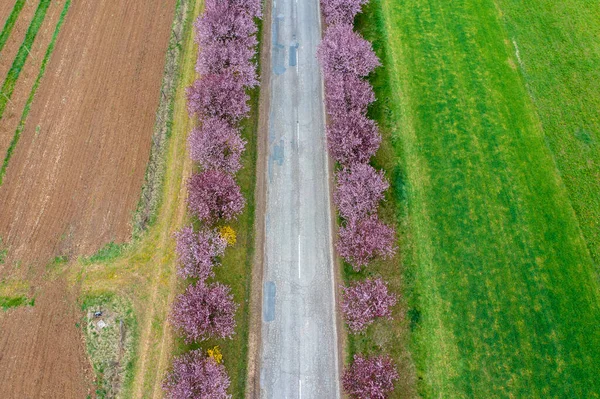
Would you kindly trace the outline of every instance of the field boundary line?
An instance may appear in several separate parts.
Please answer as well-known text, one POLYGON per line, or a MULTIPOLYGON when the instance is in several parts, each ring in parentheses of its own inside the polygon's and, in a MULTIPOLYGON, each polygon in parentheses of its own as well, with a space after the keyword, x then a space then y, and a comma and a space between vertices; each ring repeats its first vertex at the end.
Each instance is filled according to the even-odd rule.
POLYGON ((10 160, 22 133, 24 129, 35 95, 43 77, 49 60, 54 49, 56 42, 59 33, 71 3, 71 0, 67 0, 63 8, 56 26, 50 43, 47 49, 37 77, 26 103, 18 126, 8 148, 4 159, 0 169, 0 186, 2 185, 10 160))
POLYGON ((0 53, 4 47, 21 12, 27 0, 17 0, 15 4, 11 13, 7 19, 0 34, 0 53))
POLYGON ((11 98, 17 81, 20 75, 22 69, 30 54, 30 50, 29 49, 35 40, 37 34, 45 19, 46 14, 51 2, 50 0, 40 0, 40 1, 33 18, 29 26, 24 39, 17 53, 10 69, 0 90, 0 119, 2 119, 6 106, 11 98))

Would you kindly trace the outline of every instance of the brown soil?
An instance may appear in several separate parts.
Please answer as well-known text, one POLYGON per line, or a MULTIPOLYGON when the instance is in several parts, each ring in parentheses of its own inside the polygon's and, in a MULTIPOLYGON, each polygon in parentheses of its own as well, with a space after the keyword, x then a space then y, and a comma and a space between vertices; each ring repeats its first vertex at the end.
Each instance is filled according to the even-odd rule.
POLYGON ((9 259, 30 263, 43 263, 59 254, 72 255, 91 254, 108 241, 123 242, 130 237, 132 214, 138 201, 150 147, 150 141, 159 95, 167 43, 174 10, 174 1, 105 2, 86 0, 72 3, 41 86, 38 92, 23 134, 9 165, 0 193, 0 235, 9 248, 9 259))
POLYGON ((0 32, 4 26, 4 25, 14 6, 14 2, 8 1, 4 1, 0 2, 0 32))
MULTIPOLYGON (((17 53, 24 39, 39 2, 27 1, 23 7, 13 27, 9 38, 0 54, 0 85, 4 82, 7 72, 10 68, 17 53)), ((15 1, 4 1, 10 5, 6 11, 6 15, 2 17, 0 24, 0 30, 2 30, 6 20, 12 11, 15 1)), ((50 12, 51 5, 48 12, 50 12)))
POLYGON ((92 390, 90 382, 92 378, 91 368, 85 357, 85 350, 80 331, 76 326, 80 319, 80 313, 75 305, 75 294, 66 290, 63 281, 57 280, 46 284, 40 290, 33 307, 22 307, 0 313, 0 397, 6 399, 41 398, 85 398, 92 390))
MULTIPOLYGON (((38 75, 45 53, 50 42, 59 18, 64 6, 65 0, 51 2, 43 23, 30 50, 30 54, 17 81, 11 100, 7 105, 0 121, 0 162, 2 162, 12 139, 21 119, 22 113, 32 88, 38 75)), ((14 47, 14 53, 3 53, 0 59, 0 78, 3 82, 16 54, 18 48, 21 44, 32 16, 24 14, 26 9, 35 9, 34 2, 29 1, 25 6, 17 21, 15 27, 27 19, 23 33, 15 35, 15 29, 11 34, 6 49, 10 46, 14 47)))

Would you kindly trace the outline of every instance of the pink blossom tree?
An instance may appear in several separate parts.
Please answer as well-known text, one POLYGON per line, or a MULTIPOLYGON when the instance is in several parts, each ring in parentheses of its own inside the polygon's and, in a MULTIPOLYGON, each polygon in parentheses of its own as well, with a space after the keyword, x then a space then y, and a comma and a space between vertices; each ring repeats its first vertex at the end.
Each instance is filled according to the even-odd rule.
POLYGON ((396 304, 397 300, 396 296, 388 292, 387 284, 380 278, 369 279, 351 284, 350 286, 344 287, 340 307, 350 330, 354 333, 363 331, 378 317, 385 317, 391 320, 392 307, 396 304))
POLYGON ((363 38, 357 33, 353 31, 352 25, 348 24, 338 24, 328 27, 322 41, 317 50, 317 54, 327 82, 330 74, 353 74, 357 76, 366 76, 381 64, 372 49, 371 43, 363 38))
POLYGON ((207 170, 200 173, 193 174, 188 181, 188 208, 190 212, 201 220, 211 224, 215 222, 219 219, 229 220, 241 213, 245 205, 245 200, 241 192, 239 187, 231 176, 223 172, 214 170, 207 170))
POLYGON ((257 31, 257 26, 254 22, 252 12, 241 6, 241 3, 253 3, 253 1, 210 0, 205 3, 205 8, 204 13, 195 21, 196 35, 196 39, 201 48, 208 43, 223 42, 234 40, 239 40, 243 41, 243 47, 252 47, 256 45, 257 41, 255 35, 257 31))
POLYGON ((178 276, 182 278, 187 278, 191 277, 198 278, 200 282, 204 282, 208 278, 214 276, 213 267, 217 265, 216 258, 223 255, 227 244, 226 240, 215 230, 202 230, 195 234, 193 226, 187 226, 175 233, 176 241, 176 250, 178 257, 179 266, 178 271, 178 276))
POLYGON ((234 318, 238 305, 235 303, 229 287, 220 283, 214 283, 210 285, 200 283, 190 285, 184 293, 178 296, 174 304, 170 318, 173 325, 179 332, 183 333, 185 341, 188 343, 201 341, 210 338, 228 338, 233 335, 236 323, 234 318))
POLYGON ((368 3, 368 0, 321 0, 321 10, 328 25, 337 24, 352 24, 356 15, 360 12, 363 5, 368 3))
POLYGON ((356 163, 339 171, 336 175, 336 187, 333 197, 335 203, 342 217, 350 221, 355 221, 363 218, 376 211, 378 204, 383 198, 383 193, 388 189, 389 184, 384 175, 383 171, 377 172, 370 164, 356 163))
POLYGON ((235 128, 231 127, 225 120, 217 118, 209 118, 202 122, 201 126, 194 129, 188 137, 188 143, 192 160, 199 162, 204 169, 216 169, 231 174, 235 174, 241 167, 241 156, 244 150, 246 142, 241 138, 235 128))
POLYGON ((325 102, 328 115, 337 118, 341 118, 350 113, 356 113, 365 114, 369 105, 376 100, 371 84, 357 76, 350 74, 329 74, 325 82, 325 102))
POLYGON ((389 356, 377 356, 366 358, 361 355, 355 355, 353 363, 345 371, 342 378, 342 382, 344 389, 349 396, 354 399, 385 399, 389 393, 394 390, 394 383, 399 377, 398 373, 392 360, 389 356))
POLYGON ((349 222, 339 230, 339 235, 336 247, 340 255, 349 263, 353 266, 354 270, 359 271, 378 255, 385 259, 393 256, 396 250, 394 245, 395 233, 393 228, 382 223, 377 217, 377 215, 372 215, 359 221, 349 222))
POLYGON ((196 67, 196 71, 202 76, 221 73, 225 72, 230 74, 245 87, 255 87, 258 83, 255 64, 252 60, 255 54, 255 47, 247 47, 238 40, 232 40, 225 43, 215 42, 204 44, 198 55, 196 67))
POLYGON ((175 359, 173 363, 173 368, 166 377, 163 383, 163 389, 167 399, 228 399, 232 397, 226 393, 230 385, 230 379, 224 366, 218 363, 212 358, 204 355, 201 350, 194 350, 175 359))
POLYGON ((376 152, 380 145, 381 139, 376 123, 360 113, 351 113, 343 117, 335 118, 327 129, 327 135, 329 152, 336 161, 343 165, 349 165, 353 163, 366 163, 376 152))
POLYGON ((247 95, 242 81, 229 72, 219 74, 205 75, 194 83, 187 91, 188 103, 188 110, 191 116, 195 114, 201 119, 214 118, 220 118, 235 122, 246 116, 250 109, 247 103, 249 96, 247 95))

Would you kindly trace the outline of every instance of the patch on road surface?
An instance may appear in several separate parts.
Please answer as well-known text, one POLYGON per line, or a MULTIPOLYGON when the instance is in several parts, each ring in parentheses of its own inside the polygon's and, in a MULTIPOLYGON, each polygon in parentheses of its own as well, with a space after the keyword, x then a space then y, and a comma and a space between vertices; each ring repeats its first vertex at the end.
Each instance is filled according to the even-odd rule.
POLYGON ((264 318, 265 322, 270 322, 274 320, 275 316, 275 303, 276 287, 274 282, 270 281, 265 283, 264 292, 264 301, 263 306, 264 318))

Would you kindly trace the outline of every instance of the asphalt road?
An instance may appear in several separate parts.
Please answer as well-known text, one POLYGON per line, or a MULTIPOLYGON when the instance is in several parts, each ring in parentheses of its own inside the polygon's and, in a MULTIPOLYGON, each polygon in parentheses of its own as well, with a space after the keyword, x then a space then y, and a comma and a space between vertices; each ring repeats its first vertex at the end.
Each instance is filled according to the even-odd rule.
POLYGON ((335 313, 333 258, 328 170, 321 75, 315 56, 321 30, 319 15, 318 0, 273 0, 271 70, 262 73, 270 73, 271 89, 269 124, 265 255, 260 372, 261 398, 285 399, 294 398, 336 399, 340 397, 337 337, 335 313))

